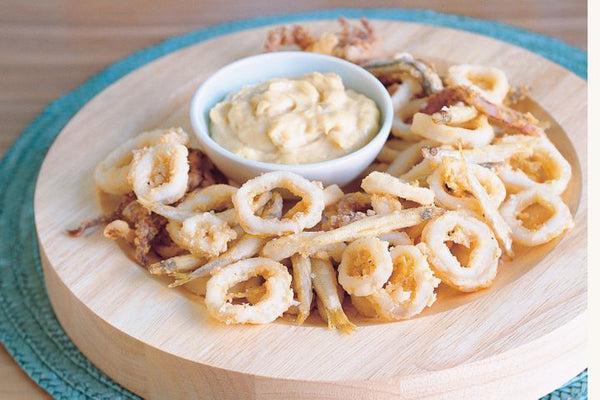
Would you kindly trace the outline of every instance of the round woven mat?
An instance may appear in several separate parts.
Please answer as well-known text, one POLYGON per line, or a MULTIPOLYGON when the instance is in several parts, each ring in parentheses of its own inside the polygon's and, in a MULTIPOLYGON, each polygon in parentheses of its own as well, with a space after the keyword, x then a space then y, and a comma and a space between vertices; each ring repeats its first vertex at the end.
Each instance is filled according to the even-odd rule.
MULTIPOLYGON (((0 270, 0 340, 21 368, 40 386, 54 397, 68 399, 91 398, 96 399, 139 398, 119 385, 92 364, 72 343, 56 319, 46 293, 37 245, 33 214, 33 194, 39 169, 47 151, 55 138, 70 119, 95 95, 124 75, 157 58, 181 48, 225 34, 266 25, 286 23, 303 20, 332 19, 342 16, 353 18, 364 16, 371 19, 386 19, 436 25, 469 31, 489 36, 520 46, 558 63, 583 78, 587 78, 587 53, 560 41, 520 29, 493 22, 423 10, 375 9, 338 9, 290 15, 258 18, 227 23, 169 39, 159 44, 137 52, 107 68, 71 92, 52 102, 24 131, 0 162, 0 270)), ((543 399, 587 399, 587 370, 543 399)))

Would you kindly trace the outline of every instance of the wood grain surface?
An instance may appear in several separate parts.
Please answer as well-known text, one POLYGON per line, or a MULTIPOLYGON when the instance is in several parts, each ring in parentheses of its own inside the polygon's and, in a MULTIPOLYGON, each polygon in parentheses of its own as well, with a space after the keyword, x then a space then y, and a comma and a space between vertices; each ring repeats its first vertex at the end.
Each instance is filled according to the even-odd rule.
MULTIPOLYGON (((586 251, 586 155, 586 82, 568 71, 533 54, 503 42, 460 31, 422 25, 377 20, 373 23, 388 54, 403 50, 435 63, 441 72, 455 63, 479 63, 502 68, 513 84, 530 84, 534 89, 526 109, 550 124, 548 135, 572 166, 573 176, 563 196, 575 217, 575 227, 561 240, 520 251, 512 262, 503 262, 491 289, 465 295, 445 287, 440 289, 436 303, 416 319, 397 323, 363 324, 349 337, 327 330, 318 319, 302 328, 284 320, 264 326, 226 326, 209 319, 201 300, 178 290, 167 289, 165 280, 153 278, 126 256, 115 243, 102 239, 98 233, 75 239, 66 236, 63 229, 101 211, 92 177, 93 167, 123 140, 145 130, 178 125, 190 132, 188 104, 198 85, 221 66, 260 51, 269 27, 239 32, 195 45, 161 58, 124 77, 88 103, 65 128, 51 148, 41 170, 35 197, 35 216, 48 291, 60 322, 83 353, 121 384, 146 398, 187 398, 194 394, 201 397, 265 399, 322 397, 343 398, 353 395, 369 398, 428 398, 534 398, 556 388, 585 367, 586 251), (92 151, 76 151, 100 136, 92 151)), ((335 20, 307 24, 316 33, 336 28, 335 20)))
MULTIPOLYGON (((209 26, 217 23, 256 16, 337 7, 415 7, 496 20, 553 36, 579 47, 586 49, 587 18, 586 1, 521 1, 483 2, 475 0, 458 2, 436 1, 405 1, 398 3, 387 1, 352 2, 332 1, 256 1, 252 3, 232 0, 194 2, 141 1, 119 2, 65 1, 27 2, 0 0, 0 119, 0 154, 4 153, 20 132, 49 101, 70 90, 104 67, 138 49, 155 43, 166 37, 209 26)), ((0 398, 43 398, 48 396, 25 376, 4 350, 0 348, 0 398)))

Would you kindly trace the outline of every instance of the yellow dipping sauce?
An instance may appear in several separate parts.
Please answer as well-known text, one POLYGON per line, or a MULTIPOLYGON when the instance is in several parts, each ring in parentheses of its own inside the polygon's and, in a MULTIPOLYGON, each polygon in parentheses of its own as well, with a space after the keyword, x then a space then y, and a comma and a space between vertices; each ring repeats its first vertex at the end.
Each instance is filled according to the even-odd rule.
POLYGON ((210 112, 210 133, 212 138, 223 147, 244 158, 272 163, 289 164, 313 163, 337 158, 352 152, 364 146, 375 136, 379 129, 379 111, 374 101, 369 98, 350 89, 345 89, 341 77, 334 73, 321 73, 315 72, 299 78, 281 78, 273 79, 257 85, 244 87, 238 92, 228 95, 225 100, 214 106, 210 112))

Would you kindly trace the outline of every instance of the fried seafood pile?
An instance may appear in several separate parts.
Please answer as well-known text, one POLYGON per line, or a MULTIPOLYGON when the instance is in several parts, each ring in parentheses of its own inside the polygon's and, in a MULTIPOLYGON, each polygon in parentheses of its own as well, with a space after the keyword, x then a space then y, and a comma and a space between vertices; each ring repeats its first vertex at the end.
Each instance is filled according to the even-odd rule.
MULTIPOLYGON (((107 224, 103 234, 112 240, 125 239, 135 250, 134 256, 137 262, 146 267, 150 262, 150 258, 167 258, 186 252, 174 244, 166 230, 167 219, 146 209, 138 200, 133 190, 133 181, 135 177, 139 192, 141 184, 139 174, 130 173, 133 167, 148 169, 150 148, 156 158, 157 149, 174 148, 178 151, 177 162, 179 166, 178 174, 185 174, 178 190, 182 196, 196 189, 227 182, 225 176, 217 170, 207 156, 198 150, 187 148, 189 137, 181 128, 163 129, 143 133, 121 145, 96 167, 94 178, 99 189, 106 194, 117 197, 117 206, 114 211, 107 215, 85 221, 76 228, 66 231, 70 235, 76 237, 84 233, 87 229, 100 225, 107 224)), ((163 180, 169 166, 164 164, 150 166, 156 175, 151 178, 158 182, 163 180)))
MULTIPOLYGON (((345 314, 350 306, 363 316, 383 320, 400 320, 414 317, 436 301, 436 288, 442 284, 467 293, 491 286, 502 258, 512 259, 519 247, 540 245, 557 237, 574 225, 571 213, 561 197, 571 179, 571 166, 544 133, 544 127, 531 114, 518 112, 508 104, 520 100, 522 89, 511 89, 503 70, 479 65, 454 65, 442 77, 427 63, 403 52, 388 60, 375 60, 363 65, 387 86, 396 109, 389 139, 376 160, 351 189, 323 185, 288 172, 269 172, 239 185, 226 182, 202 153, 188 148, 188 137, 180 128, 146 132, 119 147, 96 168, 95 179, 100 190, 123 198, 115 213, 91 223, 109 222, 103 234, 111 239, 123 238, 136 247, 136 259, 153 274, 174 278, 171 287, 183 285, 204 297, 209 315, 225 323, 270 323, 285 313, 294 315, 301 325, 315 309, 328 326, 348 333, 356 327, 345 314), (148 252, 155 253, 160 261, 148 262, 148 252)), ((270 50, 291 42, 313 52, 318 44, 301 26, 272 31, 265 47, 270 50)), ((373 38, 373 31, 365 20, 362 34, 343 25, 346 32, 333 48, 355 42, 355 38, 373 38)), ((349 53, 328 52, 347 57, 349 53)))
POLYGON ((370 23, 367 19, 361 17, 359 26, 352 25, 346 18, 340 17, 338 21, 341 28, 341 32, 322 34, 319 38, 315 38, 311 32, 305 27, 300 25, 282 26, 270 31, 264 45, 264 52, 271 52, 280 50, 282 46, 296 46, 301 50, 335 56, 352 62, 359 63, 367 60, 380 52, 380 41, 376 36, 370 23))

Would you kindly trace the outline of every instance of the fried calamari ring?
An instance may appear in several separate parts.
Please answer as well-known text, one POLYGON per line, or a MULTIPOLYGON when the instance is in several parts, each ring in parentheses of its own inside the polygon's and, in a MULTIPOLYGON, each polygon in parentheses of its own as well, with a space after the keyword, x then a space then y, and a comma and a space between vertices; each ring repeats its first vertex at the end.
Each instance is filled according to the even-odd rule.
POLYGON ((166 226, 166 229, 174 243, 189 251, 194 255, 198 257, 214 257, 226 251, 228 243, 237 237, 237 233, 224 221, 210 212, 206 212, 187 218, 182 222, 170 220, 166 226))
POLYGON ((495 136, 494 130, 488 121, 487 117, 483 115, 479 115, 472 120, 455 125, 448 125, 435 122, 432 116, 418 111, 413 117, 413 121, 411 127, 411 131, 416 134, 425 138, 448 144, 455 144, 459 143, 466 147, 480 147, 489 144, 495 136))
POLYGON ((512 231, 512 236, 515 241, 527 246, 536 246, 547 242, 557 237, 566 230, 572 228, 574 224, 569 208, 555 192, 546 188, 538 188, 540 187, 526 190, 510 196, 506 202, 500 207, 500 213, 512 231), (552 213, 550 217, 544 221, 536 224, 532 227, 526 227, 520 218, 527 218, 527 208, 537 203, 552 213))
POLYGON ((409 101, 406 105, 394 112, 394 116, 391 127, 391 133, 394 137, 408 141, 415 142, 423 139, 421 136, 416 134, 411 131, 411 122, 414 114, 421 111, 426 104, 426 100, 423 98, 417 98, 409 101))
POLYGON ((461 64, 449 67, 447 73, 446 80, 447 86, 466 86, 482 95, 491 102, 497 104, 501 104, 508 92, 510 87, 506 76, 502 70, 493 67, 478 65, 461 64))
POLYGON ((206 290, 206 305, 209 314, 220 321, 227 324, 236 323, 243 323, 262 324, 269 323, 281 316, 293 303, 293 292, 291 288, 291 282, 292 278, 285 266, 273 260, 264 258, 251 258, 239 261, 226 267, 215 271, 207 283, 206 290), (237 284, 261 275, 265 280, 264 285, 266 293, 255 305, 245 304, 231 304, 227 298, 229 289, 237 284))
POLYGON ((498 209, 498 205, 494 204, 492 199, 487 192, 486 188, 479 182, 479 180, 472 171, 472 169, 467 168, 467 181, 470 187, 470 191, 479 204, 479 211, 481 216, 493 231, 499 244, 508 257, 513 257, 512 241, 510 229, 506 222, 500 214, 498 209))
POLYGON ((544 137, 530 137, 519 135, 512 135, 500 139, 497 143, 506 145, 515 144, 522 150, 513 154, 502 167, 498 167, 498 175, 509 190, 514 192, 535 187, 547 187, 559 194, 565 190, 571 178, 571 167, 569 163, 549 140, 544 137))
POLYGON ((170 128, 168 129, 159 129, 142 133, 135 137, 127 141, 114 150, 101 162, 96 167, 94 173, 94 178, 97 186, 104 192, 117 195, 125 194, 132 191, 132 187, 127 178, 129 173, 130 165, 133 160, 133 150, 137 150, 163 143, 172 143, 176 144, 187 145, 189 141, 188 135, 180 128, 170 128))
POLYGON ((420 249, 426 254, 431 266, 438 277, 449 286, 464 292, 471 292, 490 286, 496 275, 498 263, 501 252, 493 233, 486 224, 477 219, 455 211, 449 211, 442 216, 427 224, 422 231, 420 249), (464 266, 460 262, 447 246, 448 241, 458 244, 470 249, 468 260, 464 266))
POLYGON ((461 209, 470 210, 477 210, 479 205, 477 199, 473 198, 471 188, 468 181, 467 172, 472 173, 479 182, 484 188, 490 198, 492 206, 498 208, 506 196, 506 190, 501 180, 489 169, 476 164, 465 163, 461 160, 448 157, 443 159, 441 164, 431 175, 427 180, 431 190, 434 192, 436 203, 451 210, 457 210, 461 209))
MULTIPOLYGON (((396 137, 408 140, 419 140, 419 137, 410 131, 410 124, 405 122, 409 118, 416 112, 420 110, 426 104, 426 100, 422 99, 413 99, 413 97, 421 91, 422 87, 413 78, 407 77, 399 84, 395 85, 395 89, 391 94, 391 98, 394 110, 393 121, 392 120, 391 134, 396 137)), ((391 86, 388 90, 392 90, 391 86)))
POLYGON ((434 201, 434 192, 427 188, 424 188, 412 185, 386 173, 382 173, 376 171, 371 173, 361 181, 361 186, 368 194, 378 194, 389 195, 416 202, 422 205, 431 205, 434 201))
POLYGON ((367 237, 358 239, 349 244, 345 250, 342 257, 342 261, 338 268, 338 281, 347 292, 352 295, 365 296, 372 294, 387 281, 392 272, 392 261, 388 248, 388 243, 373 237, 367 237))
POLYGON ((280 171, 269 172, 248 181, 240 187, 232 199, 237 213, 240 224, 246 232, 256 235, 281 235, 287 233, 297 233, 314 226, 321 221, 321 216, 325 206, 323 190, 319 185, 293 173, 280 171), (252 210, 252 203, 255 197, 274 188, 283 188, 302 198, 303 210, 297 212, 288 218, 276 219, 266 219, 256 216, 252 210))
POLYGON ((172 143, 165 143, 133 151, 134 155, 127 178, 132 187, 134 192, 141 203, 155 203, 170 204, 180 199, 186 193, 189 168, 187 157, 189 152, 184 145, 172 143))
POLYGON ((416 246, 396 246, 390 252, 393 263, 393 270, 390 277, 385 286, 379 288, 367 298, 379 317, 389 320, 395 320, 408 319, 422 312, 425 307, 431 306, 436 299, 435 289, 441 281, 435 277, 425 257, 416 246))

